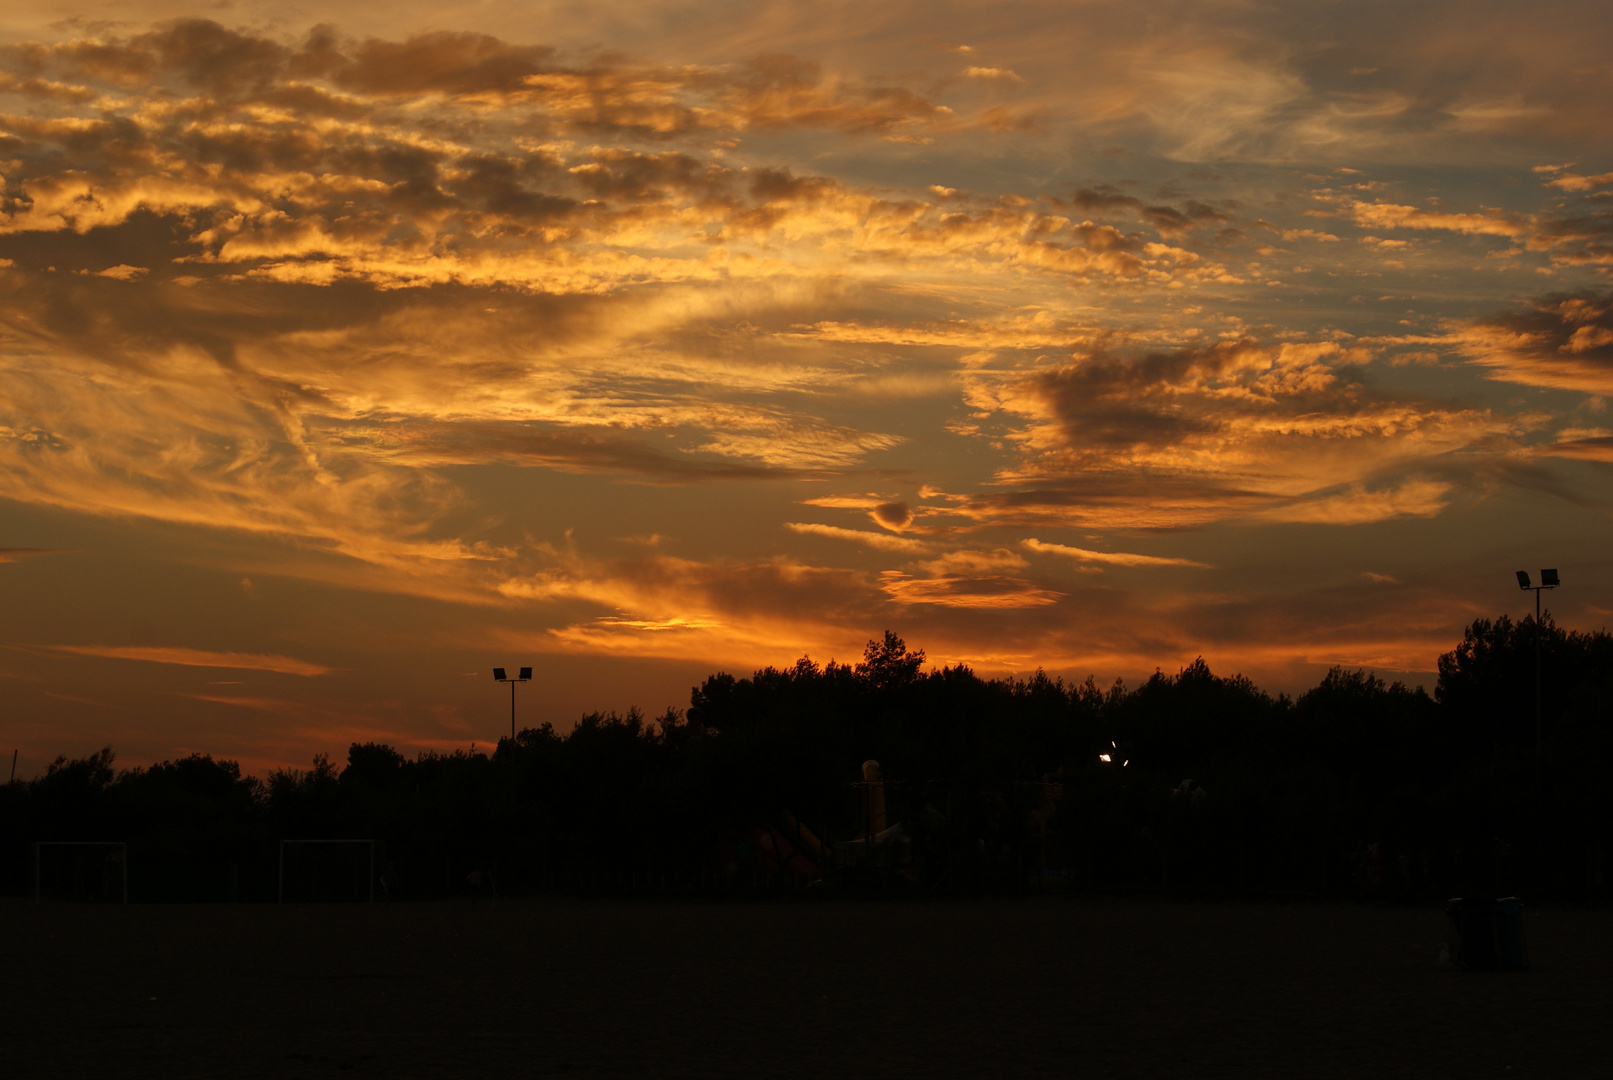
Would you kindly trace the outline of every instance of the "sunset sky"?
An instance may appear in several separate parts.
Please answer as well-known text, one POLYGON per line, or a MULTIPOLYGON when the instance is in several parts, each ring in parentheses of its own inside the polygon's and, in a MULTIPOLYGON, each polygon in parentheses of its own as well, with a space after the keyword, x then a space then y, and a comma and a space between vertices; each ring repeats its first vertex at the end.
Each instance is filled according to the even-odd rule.
POLYGON ((1613 610, 1613 10, 1605 4, 727 2, 223 3, 21 0, 0 11, 0 725, 21 776, 110 743, 127 765, 207 751, 260 771, 374 738, 411 752, 488 746, 509 728, 509 699, 491 667, 533 665, 518 721, 567 728, 583 710, 681 707, 705 673, 856 656, 889 627, 938 663, 1132 682, 1203 656, 1215 670, 1293 694, 1339 663, 1433 687, 1435 662, 1474 617, 1534 610, 1512 571, 1562 570, 1548 607, 1570 628, 1603 628, 1613 610))

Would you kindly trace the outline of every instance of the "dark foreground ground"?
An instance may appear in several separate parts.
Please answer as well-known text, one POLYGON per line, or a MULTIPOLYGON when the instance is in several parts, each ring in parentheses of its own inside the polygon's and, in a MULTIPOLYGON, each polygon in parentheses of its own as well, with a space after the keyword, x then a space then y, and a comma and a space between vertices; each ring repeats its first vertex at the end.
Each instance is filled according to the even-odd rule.
POLYGON ((13 1077, 713 1076, 1500 1077, 1604 1077, 1613 1075, 1613 912, 1543 908, 1524 913, 1532 970, 1497 974, 1443 970, 1436 959, 1445 930, 1442 908, 1172 903, 1157 901, 1039 899, 1022 901, 727 904, 551 901, 370 906, 0 906, 0 1072, 13 1077))

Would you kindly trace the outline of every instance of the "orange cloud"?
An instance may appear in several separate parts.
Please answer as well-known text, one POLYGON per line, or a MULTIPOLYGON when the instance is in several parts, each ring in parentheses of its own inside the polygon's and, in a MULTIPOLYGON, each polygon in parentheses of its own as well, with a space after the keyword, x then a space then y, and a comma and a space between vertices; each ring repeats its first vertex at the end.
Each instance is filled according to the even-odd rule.
POLYGON ((69 552, 73 549, 32 548, 0 548, 0 563, 10 563, 40 556, 69 552))
POLYGON ((978 576, 951 575, 928 578, 912 578, 899 571, 886 571, 881 582, 881 588, 901 604, 923 604, 957 608, 996 610, 1015 610, 1054 604, 1063 594, 1034 586, 1024 579, 996 575, 978 576))
POLYGON ((1512 238, 1524 236, 1530 231, 1530 222, 1515 215, 1494 211, 1481 214, 1448 212, 1441 210, 1428 210, 1406 205, 1353 201, 1345 207, 1356 223, 1368 228, 1393 229, 1397 228, 1446 230, 1473 235, 1486 235, 1512 238))
POLYGON ((870 518, 884 528, 899 533, 908 527, 914 520, 914 514, 905 501, 887 501, 874 506, 869 512, 870 518))
POLYGON ((1368 523, 1402 517, 1434 517, 1448 506, 1452 484, 1430 480, 1409 480, 1396 486, 1378 490, 1367 489, 1361 485, 1352 485, 1348 490, 1300 500, 1265 510, 1262 515, 1275 520, 1347 525, 1368 523))
POLYGON ((884 550, 903 551, 921 551, 926 546, 921 542, 883 533, 837 527, 824 524, 788 522, 785 527, 795 533, 806 535, 817 535, 848 540, 884 550))
POLYGON ((1541 447, 1538 452, 1545 455, 1575 458, 1584 460, 1613 463, 1613 435, 1601 435, 1562 439, 1541 447))
POLYGON ((990 81, 1004 81, 1016 83, 1023 83, 1024 81, 1019 75, 1010 69, 997 67, 975 66, 969 66, 963 73, 965 78, 990 81))
POLYGON ((1131 553, 1096 551, 1041 541, 1036 539, 1025 539, 1020 545, 1028 550, 1057 555, 1085 563, 1103 563, 1122 566, 1180 566, 1198 568, 1210 568, 1209 564, 1183 558, 1151 556, 1131 553))
POLYGON ((1575 193, 1591 191, 1598 187, 1613 185, 1613 172, 1604 173, 1586 176, 1565 172, 1546 182, 1548 186, 1575 193))
MULTIPOLYGON (((1314 513, 1324 492, 1448 453, 1512 428, 1512 422, 1475 410, 1397 399, 1372 390, 1351 365, 1372 356, 1331 342, 1269 346, 1237 341, 1128 358, 1099 353, 1058 369, 968 384, 968 399, 985 413, 1005 416, 1004 438, 1018 449, 1018 459, 998 472, 999 483, 1022 489, 1013 495, 977 494, 961 500, 957 509, 979 521, 1003 524, 1079 524, 1102 527, 1150 527, 1196 523, 1257 512, 1265 516, 1314 513)), ((1389 516, 1435 505, 1412 486, 1404 499, 1356 498, 1349 513, 1365 514, 1370 506, 1389 516)))
POLYGON ((1601 394, 1613 393, 1613 295, 1584 294, 1541 298, 1530 306, 1457 325, 1440 339, 1500 380, 1601 394))
POLYGON ((965 550, 946 553, 935 559, 917 563, 914 568, 922 573, 918 577, 901 570, 889 570, 881 573, 880 588, 901 604, 924 604, 966 609, 1011 610, 1041 607, 1057 603, 1065 594, 1037 586, 1014 573, 1026 567, 1025 560, 1008 550, 999 549, 991 551, 965 550))
POLYGON ((330 674, 332 668, 279 655, 208 651, 180 647, 92 646, 48 646, 55 651, 97 657, 134 660, 172 665, 266 671, 308 677, 330 674))

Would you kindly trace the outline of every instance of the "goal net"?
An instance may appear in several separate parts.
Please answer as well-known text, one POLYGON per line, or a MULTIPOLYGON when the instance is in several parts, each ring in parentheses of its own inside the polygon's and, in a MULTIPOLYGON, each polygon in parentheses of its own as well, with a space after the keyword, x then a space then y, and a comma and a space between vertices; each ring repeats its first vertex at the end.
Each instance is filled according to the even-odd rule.
POLYGON ((308 839, 287 839, 280 842, 278 898, 280 902, 372 902, 375 897, 376 867, 376 842, 371 839, 325 840, 308 839))
POLYGON ((34 901, 57 900, 84 902, 128 902, 127 850, 125 842, 65 841, 41 841, 32 844, 32 872, 34 901))

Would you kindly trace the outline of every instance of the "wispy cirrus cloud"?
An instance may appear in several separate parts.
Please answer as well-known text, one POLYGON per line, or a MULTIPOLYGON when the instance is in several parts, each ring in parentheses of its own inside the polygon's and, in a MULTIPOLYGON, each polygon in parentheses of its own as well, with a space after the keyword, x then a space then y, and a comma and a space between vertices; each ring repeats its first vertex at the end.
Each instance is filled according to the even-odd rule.
MULTIPOLYGON (((1508 240, 1513 246, 1512 255, 1522 251, 1545 253, 1554 267, 1613 267, 1613 215, 1601 207, 1593 196, 1527 214, 1493 207, 1478 211, 1445 209, 1442 203, 1431 208, 1381 201, 1370 203, 1340 196, 1335 192, 1322 192, 1317 197, 1337 205, 1339 214, 1349 217, 1359 227, 1384 231, 1401 230, 1442 232, 1508 240)), ((1364 237, 1362 241, 1382 250, 1409 247, 1406 241, 1364 237)), ((1595 184, 1568 187, 1573 192, 1590 192, 1595 184)))
MULTIPOLYGON (((1397 397, 1373 389, 1362 370, 1373 352, 1325 342, 1264 346, 1250 341, 1230 341, 1207 347, 1131 356, 1098 353, 1052 370, 970 384, 969 399, 986 413, 1007 417, 1005 437, 1019 450, 1017 459, 999 472, 999 482, 1020 489, 1012 494, 981 493, 958 501, 958 509, 980 520, 1002 523, 1169 526, 1246 514, 1304 516, 1311 500, 1340 485, 1357 484, 1514 429, 1517 421, 1446 403, 1397 397)), ((1362 498, 1354 499, 1352 515, 1396 516, 1431 504, 1425 498, 1362 498)))
POLYGON ((0 548, 0 563, 10 563, 43 556, 70 552, 74 549, 38 548, 0 548))
POLYGON ((1054 605, 1066 594, 1036 584, 1020 574, 1027 566, 1024 559, 1006 549, 976 550, 949 551, 935 559, 918 562, 911 571, 889 570, 881 574, 880 588, 896 602, 906 605, 923 604, 952 608, 995 611, 1010 611, 1054 605))
POLYGON ((1362 484, 1353 484, 1341 491, 1329 492, 1272 507, 1261 515, 1274 520, 1337 525, 1363 524, 1405 517, 1433 517, 1448 507, 1453 487, 1451 483, 1439 480, 1413 477, 1390 485, 1375 488, 1362 484))
POLYGON ((1589 294, 1542 296, 1527 306, 1457 324, 1436 339, 1488 371, 1492 377, 1504 381, 1582 391, 1598 395, 1613 393, 1613 294, 1589 294))
POLYGON ((1526 236, 1531 231, 1531 222, 1519 215, 1496 210, 1484 213, 1456 212, 1389 203, 1367 203, 1357 200, 1349 203, 1346 209, 1356 223, 1366 228, 1387 229, 1440 230, 1468 234, 1512 238, 1526 236))
POLYGON ((102 658, 121 659, 182 666, 254 670, 310 677, 328 674, 335 670, 329 667, 280 655, 230 652, 219 652, 181 647, 109 646, 79 646, 58 645, 47 647, 54 651, 102 658))
POLYGON ((883 550, 900 551, 925 551, 926 545, 920 541, 893 535, 889 533, 850 529, 817 523, 789 522, 784 526, 792 532, 803 535, 815 535, 850 541, 883 550))
POLYGON ((1121 566, 1176 566, 1198 568, 1211 568, 1206 563, 1179 557, 1152 556, 1133 553, 1100 551, 1046 542, 1032 538, 1021 541, 1021 546, 1028 550, 1060 556, 1084 563, 1100 563, 1121 566))

